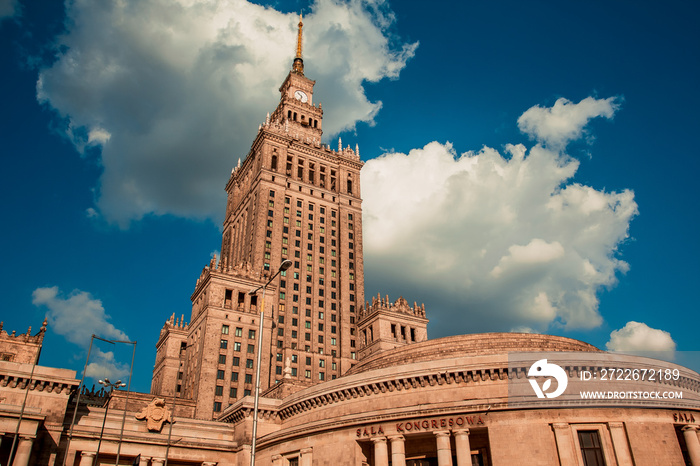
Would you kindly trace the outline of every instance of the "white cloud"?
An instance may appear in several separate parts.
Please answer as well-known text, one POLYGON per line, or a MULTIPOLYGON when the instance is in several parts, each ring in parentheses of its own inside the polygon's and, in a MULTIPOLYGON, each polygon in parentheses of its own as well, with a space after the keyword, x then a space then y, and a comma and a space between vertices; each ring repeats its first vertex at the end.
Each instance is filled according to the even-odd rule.
MULTIPOLYGON (((561 152, 538 144, 529 149, 522 145, 507 145, 505 156, 491 148, 457 155, 451 145, 434 142, 407 154, 393 153, 368 161, 362 171, 365 268, 366 284, 377 288, 365 290, 367 295, 382 292, 425 301, 433 330, 442 335, 477 331, 527 328, 542 331, 552 327, 593 328, 602 322, 598 309, 598 290, 616 284, 616 273, 627 271, 628 265, 618 258, 618 245, 627 238, 630 221, 638 212, 632 191, 604 192, 571 181, 579 162, 561 152)), ((587 112, 577 108, 577 104, 570 104, 569 112, 576 115, 587 112)), ((592 106, 585 98, 585 107, 592 106)))
MULTIPOLYGON (((93 334, 104 339, 128 341, 128 336, 109 322, 110 316, 106 313, 101 301, 92 297, 90 293, 78 290, 74 290, 67 296, 60 292, 59 288, 54 286, 34 289, 32 303, 37 306, 44 306, 48 309, 46 316, 50 330, 87 351, 93 334)), ((129 372, 129 366, 115 361, 113 352, 103 352, 97 346, 93 345, 86 376, 97 378, 107 377, 114 380, 128 376, 129 372)))
POLYGON ((48 308, 46 317, 53 332, 63 336, 70 342, 74 343, 84 348, 88 347, 92 334, 108 339, 121 340, 128 340, 127 335, 109 322, 110 317, 106 313, 101 301, 92 297, 90 293, 78 290, 74 290, 67 296, 60 292, 57 286, 52 287, 38 288, 33 292, 33 304, 37 306, 44 306, 48 308))
POLYGON ((619 105, 615 97, 604 99, 596 99, 592 97, 587 97, 577 104, 575 104, 564 98, 559 98, 551 108, 536 106, 529 109, 518 119, 518 125, 521 131, 539 142, 555 147, 563 147, 570 141, 578 139, 583 135, 584 128, 590 119, 598 117, 612 118, 619 105))
POLYGON ((111 382, 115 383, 120 380, 126 383, 130 372, 130 368, 128 364, 117 362, 113 352, 103 352, 95 347, 91 356, 91 360, 86 369, 86 376, 95 379, 102 379, 109 378, 111 382))
MULTIPOLYGON (((197 218, 219 218, 223 211, 225 178, 239 158, 245 158, 258 125, 276 107, 279 97, 278 88, 292 64, 298 17, 241 0, 229 1, 154 0, 146 2, 95 2, 91 0, 78 0, 67 3, 68 31, 56 44, 58 61, 40 73, 37 88, 38 100, 48 104, 64 119, 66 133, 80 152, 90 151, 90 146, 100 145, 103 170, 95 206, 107 220, 125 225, 148 214, 169 214, 197 218)), ((371 123, 382 103, 368 100, 361 84, 396 77, 418 45, 397 43, 389 31, 394 18, 384 2, 316 0, 304 22, 304 56, 307 76, 319 82, 313 99, 331 110, 324 115, 324 131, 327 136, 352 127, 359 121, 371 123)))
POLYGON ((630 321, 621 329, 612 331, 610 335, 610 339, 606 344, 607 350, 612 351, 637 353, 662 352, 675 352, 676 345, 669 332, 652 328, 645 324, 640 322, 630 321))

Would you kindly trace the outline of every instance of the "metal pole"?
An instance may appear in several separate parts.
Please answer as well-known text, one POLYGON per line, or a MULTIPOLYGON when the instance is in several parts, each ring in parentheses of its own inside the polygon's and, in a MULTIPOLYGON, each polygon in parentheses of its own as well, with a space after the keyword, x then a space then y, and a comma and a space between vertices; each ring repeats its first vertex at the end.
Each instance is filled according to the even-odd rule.
MULTIPOLYGON (((96 453, 95 458, 93 464, 96 466, 100 465, 99 464, 99 454, 103 435, 106 422, 107 415, 109 408, 110 401, 110 397, 108 397, 107 400, 107 405, 106 407, 102 425, 96 453)), ((110 393, 110 395, 113 390, 113 387, 110 393)))
POLYGON ((168 465, 169 452, 172 433, 172 427, 174 422, 175 402, 175 393, 173 396, 173 413, 171 421, 169 423, 169 431, 166 446, 166 450, 164 466, 168 465))
POLYGON ((19 419, 16 427, 9 457, 8 458, 8 464, 12 464, 19 435, 20 426, 22 422, 26 406, 27 399, 29 391, 35 368, 38 363, 39 356, 41 351, 41 345, 38 349, 37 354, 34 360, 28 381, 27 380, 24 399, 21 407, 19 419))
POLYGON ((67 465, 66 464, 69 451, 69 447, 72 439, 73 431, 81 394, 81 388, 83 385, 85 378, 94 338, 108 343, 114 344, 112 341, 104 339, 92 334, 86 361, 82 375, 81 381, 78 388, 78 394, 70 426, 69 433, 63 460, 63 466, 67 465))
POLYGON ((253 426, 251 450, 251 459, 250 466, 254 466, 255 464, 256 441, 257 431, 260 384, 261 361, 263 328, 264 316, 264 307, 266 287, 271 282, 268 282, 263 289, 263 294, 262 296, 258 339, 257 346, 256 381, 254 403, 254 413, 253 426))
POLYGON ((128 403, 130 394, 130 385, 132 377, 136 345, 138 343, 135 341, 117 341, 114 343, 125 343, 133 345, 131 366, 130 371, 128 384, 127 389, 127 393, 121 426, 120 434, 119 439, 115 466, 119 466, 120 453, 121 445, 123 437, 123 433, 125 424, 126 412, 128 407, 128 403))
POLYGON ((89 359, 91 352, 92 345, 95 338, 97 338, 95 334, 92 334, 88 352, 85 365, 80 383, 78 389, 78 393, 70 427, 66 447, 64 454, 63 463, 64 466, 66 465, 70 444, 72 439, 73 429, 76 417, 80 399, 81 391, 84 381, 89 359))
POLYGON ((268 281, 265 285, 249 292, 250 295, 255 295, 262 287, 263 291, 261 306, 257 344, 256 384, 255 388, 253 429, 252 436, 250 466, 255 466, 256 442, 258 418, 258 411, 260 388, 260 378, 261 362, 263 335, 264 307, 266 288, 281 272, 285 271, 292 265, 292 261, 288 260, 284 260, 277 271, 268 281))

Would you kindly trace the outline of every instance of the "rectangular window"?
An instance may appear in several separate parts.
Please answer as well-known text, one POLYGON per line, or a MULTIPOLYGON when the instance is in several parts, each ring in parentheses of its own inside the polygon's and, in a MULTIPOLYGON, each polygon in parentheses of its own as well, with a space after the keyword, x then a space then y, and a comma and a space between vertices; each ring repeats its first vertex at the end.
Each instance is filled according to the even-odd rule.
POLYGON ((234 351, 241 351, 241 343, 239 342, 234 342, 234 351))
POLYGON ((250 344, 249 344, 247 348, 247 352, 249 353, 253 353, 255 352, 254 345, 250 344))
POLYGON ((237 337, 241 337, 242 335, 242 328, 238 327, 235 330, 235 336, 237 337))
MULTIPOLYGON (((252 329, 250 331, 249 329, 249 334, 248 338, 251 339, 255 339, 256 333, 256 331, 252 329)), ((283 298, 282 295, 281 298, 283 298)))
POLYGON ((311 378, 311 371, 309 370, 305 370, 305 377, 307 378, 311 378))
POLYGON ((223 396, 223 386, 221 386, 217 385, 215 388, 215 396, 223 396))
POLYGON ((240 364, 240 358, 238 357, 233 357, 232 362, 232 366, 239 366, 240 364))
POLYGON ((244 392, 244 396, 250 396, 251 394, 251 390, 249 389, 245 389, 244 392))
POLYGON ((220 348, 223 349, 227 349, 227 345, 228 341, 224 339, 221 339, 220 342, 220 348))
POLYGON ((231 387, 230 390, 230 398, 236 398, 237 396, 237 388, 231 387))
POLYGON ((224 334, 229 334, 229 326, 227 325, 222 325, 222 329, 221 333, 224 334))
POLYGON ((246 362, 246 368, 252 369, 254 366, 254 364, 253 359, 247 359, 246 362))
POLYGON ((244 383, 249 384, 253 383, 252 374, 246 374, 245 376, 244 383))
POLYGON ((225 364, 226 362, 226 355, 220 353, 218 363, 221 364, 225 364))
POLYGON ((578 432, 578 435, 581 452, 583 459, 584 466, 605 466, 602 447, 598 430, 583 430, 578 432))
POLYGON ((217 379, 222 380, 224 379, 225 374, 224 370, 218 370, 217 373, 217 379))
POLYGON ((214 402, 214 406, 213 411, 216 412, 220 412, 222 407, 222 406, 221 402, 214 402))
POLYGON ((238 380, 238 372, 232 372, 231 375, 231 381, 233 382, 237 382, 238 380))

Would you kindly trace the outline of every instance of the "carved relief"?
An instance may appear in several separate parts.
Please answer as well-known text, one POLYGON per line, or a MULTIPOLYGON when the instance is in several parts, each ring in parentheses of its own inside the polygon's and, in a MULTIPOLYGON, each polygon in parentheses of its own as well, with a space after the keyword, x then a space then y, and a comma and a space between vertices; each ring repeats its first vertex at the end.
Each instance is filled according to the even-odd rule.
POLYGON ((147 423, 147 427, 149 431, 154 431, 161 432, 164 422, 168 422, 172 423, 172 416, 165 404, 165 400, 162 398, 155 398, 152 402, 135 415, 135 419, 142 420, 146 419, 147 423))

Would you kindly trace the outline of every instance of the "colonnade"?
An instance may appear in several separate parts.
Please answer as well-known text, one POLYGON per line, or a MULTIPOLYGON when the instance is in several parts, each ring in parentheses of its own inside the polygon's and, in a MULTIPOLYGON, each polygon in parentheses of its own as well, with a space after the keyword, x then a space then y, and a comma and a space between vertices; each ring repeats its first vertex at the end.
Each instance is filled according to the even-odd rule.
MULTIPOLYGON (((139 466, 163 466, 165 463, 165 458, 152 457, 144 456, 140 456, 139 461, 139 466)), ((93 466, 94 460, 95 462, 96 452, 82 451, 79 466, 93 466)), ((215 466, 218 464, 215 462, 202 462, 200 466, 215 466)))
POLYGON ((699 427, 696 425, 687 425, 682 428, 682 430, 690 460, 692 466, 700 466, 700 441, 698 438, 698 431, 699 427))
POLYGON ((20 436, 18 440, 14 459, 11 466, 28 466, 34 441, 34 437, 24 436, 20 436))
MULTIPOLYGON (((436 440, 437 456, 439 466, 453 466, 451 443, 451 435, 454 435, 455 439, 457 466, 471 466, 471 451, 469 437, 469 429, 462 429, 437 431, 433 432, 436 440)), ((388 466, 389 462, 389 449, 391 452, 391 458, 392 466, 406 466, 405 445, 405 437, 402 435, 393 435, 386 437, 375 437, 371 439, 373 443, 374 453, 374 466, 388 466)))

